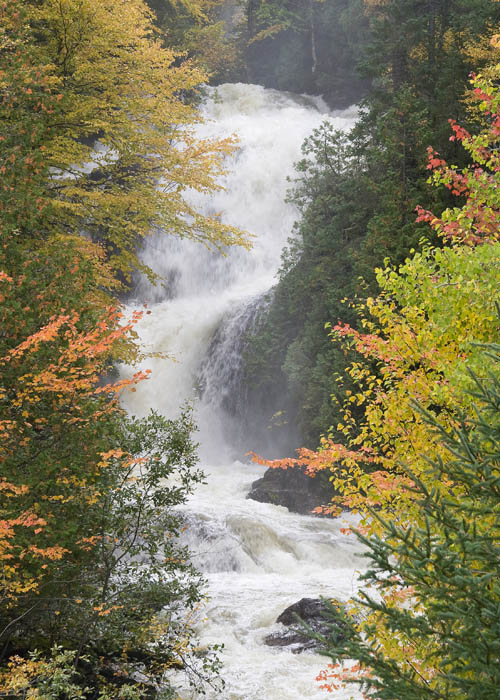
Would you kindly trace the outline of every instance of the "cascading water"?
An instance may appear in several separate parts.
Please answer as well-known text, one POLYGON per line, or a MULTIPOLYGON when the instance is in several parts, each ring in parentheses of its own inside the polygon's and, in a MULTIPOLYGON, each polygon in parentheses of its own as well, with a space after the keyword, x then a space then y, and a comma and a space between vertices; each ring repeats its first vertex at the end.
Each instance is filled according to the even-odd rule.
POLYGON ((199 378, 203 406, 217 412, 223 411, 225 416, 223 437, 238 449, 237 453, 241 454, 241 445, 247 443, 248 435, 244 439, 244 432, 248 433, 248 426, 243 418, 247 412, 248 402, 248 394, 242 370, 242 359, 248 346, 247 335, 255 329, 261 314, 267 305, 267 295, 261 294, 244 301, 233 310, 226 314, 213 337, 200 370, 199 378))
MULTIPOLYGON (((251 327, 257 311, 275 280, 281 253, 297 216, 293 206, 284 201, 294 161, 299 160, 301 143, 325 118, 329 111, 321 99, 294 96, 239 83, 210 90, 202 108, 207 121, 198 128, 201 137, 238 134, 240 147, 229 163, 224 190, 209 198, 196 194, 189 195, 201 211, 220 212, 225 222, 255 234, 253 250, 231 249, 225 258, 192 242, 157 236, 149 240, 142 259, 167 281, 163 287, 152 288, 143 280, 137 286, 137 300, 150 302, 152 312, 140 325, 139 332, 145 349, 169 354, 173 361, 154 359, 147 362, 153 377, 124 398, 125 407, 135 415, 146 414, 152 408, 168 416, 174 416, 183 402, 199 397, 196 405, 202 466, 207 476, 207 485, 199 489, 185 508, 190 525, 187 535, 195 564, 207 575, 210 599, 200 631, 203 642, 224 644, 226 697, 231 700, 290 700, 325 697, 313 680, 326 661, 313 654, 296 655, 264 646, 263 639, 276 629, 275 620, 284 608, 305 596, 349 598, 356 589, 357 544, 339 531, 343 522, 290 514, 286 509, 245 499, 252 482, 262 475, 262 467, 231 461, 234 447, 229 445, 224 425, 230 420, 227 411, 230 392, 238 389, 230 384, 239 363, 242 332, 251 327)), ((350 128, 357 114, 353 110, 329 116, 337 128, 350 128)))

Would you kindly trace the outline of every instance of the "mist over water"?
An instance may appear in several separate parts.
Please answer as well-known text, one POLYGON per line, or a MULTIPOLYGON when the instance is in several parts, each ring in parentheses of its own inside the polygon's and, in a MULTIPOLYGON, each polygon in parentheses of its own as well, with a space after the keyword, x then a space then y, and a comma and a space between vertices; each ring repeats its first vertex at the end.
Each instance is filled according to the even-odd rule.
MULTIPOLYGON (((220 368, 230 365, 235 370, 239 357, 233 353, 228 337, 219 349, 211 342, 223 319, 238 342, 237 316, 243 325, 249 318, 245 307, 259 305, 275 283, 281 255, 297 216, 296 207, 284 201, 290 184, 287 178, 294 175, 293 164, 300 158, 302 141, 328 116, 328 108, 320 98, 296 96, 252 85, 228 84, 210 89, 202 109, 206 122, 196 130, 201 138, 224 138, 236 132, 240 146, 227 163, 228 175, 223 179, 224 190, 208 196, 195 192, 189 194, 190 201, 202 211, 219 214, 225 223, 239 227, 253 236, 252 251, 231 247, 224 256, 195 242, 159 235, 149 238, 141 258, 164 280, 164 284, 153 288, 144 277, 139 282, 136 289, 137 301, 154 303, 153 312, 141 325, 141 337, 147 348, 167 352, 176 362, 153 361, 148 363, 153 371, 153 380, 138 388, 130 408, 138 414, 147 413, 152 406, 171 416, 185 399, 199 398, 201 384, 210 387, 203 400, 198 403, 198 422, 200 426, 202 455, 219 459, 229 440, 219 426, 228 420, 216 399, 218 383, 221 395, 228 387, 220 368), (216 374, 210 374, 211 360, 216 374)), ((329 117, 337 128, 351 128, 357 111, 352 109, 329 117)))
MULTIPOLYGON (((297 214, 293 206, 284 201, 303 140, 328 116, 337 128, 350 129, 357 115, 354 109, 332 115, 320 98, 300 97, 245 84, 228 84, 209 90, 202 109, 206 122, 197 128, 200 137, 225 137, 236 132, 240 141, 238 150, 229 160, 224 190, 209 197, 192 192, 189 196, 201 211, 220 214, 224 222, 242 228, 255 236, 252 251, 231 248, 225 257, 193 242, 155 235, 148 242, 141 258, 166 281, 164 286, 153 288, 143 278, 136 287, 137 304, 147 302, 152 312, 141 323, 138 330, 145 349, 169 354, 171 361, 152 359, 144 364, 152 370, 152 378, 124 397, 124 406, 134 415, 146 415, 151 408, 173 418, 186 400, 195 400, 201 460, 208 481, 191 499, 185 509, 190 525, 186 536, 196 565, 207 574, 210 598, 200 630, 203 643, 223 643, 228 700, 291 700, 326 697, 313 680, 327 660, 312 654, 297 655, 263 646, 263 639, 278 628, 273 622, 283 609, 303 596, 349 598, 356 590, 357 546, 353 539, 340 533, 343 522, 291 514, 284 508, 245 499, 252 482, 262 474, 263 468, 233 460, 237 445, 227 437, 251 428, 236 425, 235 415, 227 415, 228 396, 235 393, 244 401, 244 388, 234 381, 241 358, 241 333, 251 328, 268 292, 275 283, 281 255, 297 214)), ((132 374, 131 368, 122 368, 123 376, 132 374)), ((350 698, 351 692, 336 697, 350 698)))

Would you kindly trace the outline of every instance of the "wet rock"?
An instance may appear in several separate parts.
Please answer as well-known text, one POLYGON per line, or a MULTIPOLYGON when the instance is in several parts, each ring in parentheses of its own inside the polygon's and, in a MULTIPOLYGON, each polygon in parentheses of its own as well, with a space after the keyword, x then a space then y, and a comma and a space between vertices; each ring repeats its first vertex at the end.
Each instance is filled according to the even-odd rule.
POLYGON ((270 634, 263 640, 266 645, 274 647, 288 647, 292 653, 300 653, 306 651, 316 651, 322 648, 321 643, 316 639, 310 637, 307 631, 297 618, 306 623, 313 633, 325 636, 336 635, 336 641, 340 641, 344 635, 344 629, 342 623, 336 623, 328 613, 328 604, 322 599, 304 598, 287 608, 280 614, 276 621, 289 629, 270 634))
POLYGON ((319 649, 319 644, 316 640, 305 637, 304 634, 297 631, 286 631, 288 632, 281 633, 277 632, 267 636, 264 641, 267 646, 276 647, 289 647, 291 652, 296 654, 306 651, 315 651, 319 649))
POLYGON ((247 498, 260 502, 283 506, 292 512, 302 514, 309 514, 318 506, 330 503, 333 491, 331 483, 326 475, 320 474, 314 478, 307 476, 302 469, 298 468, 288 469, 269 469, 265 472, 264 476, 253 483, 247 498))
POLYGON ((327 611, 327 604, 321 599, 304 598, 293 604, 284 610, 277 619, 277 622, 287 626, 297 623, 297 615, 302 620, 309 624, 314 621, 323 622, 327 611))

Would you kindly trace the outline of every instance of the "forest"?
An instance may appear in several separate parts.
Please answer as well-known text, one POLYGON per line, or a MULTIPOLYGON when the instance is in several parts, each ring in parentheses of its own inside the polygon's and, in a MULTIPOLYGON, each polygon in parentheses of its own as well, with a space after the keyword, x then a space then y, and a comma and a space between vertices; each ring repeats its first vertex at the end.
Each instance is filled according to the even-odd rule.
MULTIPOLYGON (((258 247, 256 237, 216 209, 244 150, 237 133, 208 132, 207 99, 223 114, 225 86, 258 86, 285 110, 309 109, 316 120, 288 177, 286 203, 295 216, 274 282, 237 315, 239 337, 221 312, 203 337, 205 357, 216 356, 228 334, 232 350, 211 371, 207 360, 188 381, 206 407, 213 376, 230 378, 217 410, 239 453, 285 482, 296 477, 319 486, 313 523, 331 523, 348 511, 352 520, 338 532, 361 547, 366 561, 355 597, 325 596, 327 626, 307 631, 324 659, 305 697, 372 698, 379 700, 497 700, 500 681, 500 5, 498 0, 101 0, 0 0, 0 561, 0 696, 25 700, 225 698, 224 638, 206 639, 207 577, 189 547, 189 500, 212 479, 200 454, 199 411, 190 394, 179 402, 176 416, 164 415, 154 402, 131 412, 130 401, 160 380, 154 368, 180 359, 143 339, 141 328, 159 318, 155 303, 135 303, 142 287, 161 290, 166 304, 183 288, 178 272, 166 281, 151 262, 164 249, 174 259, 191 245, 206 277, 227 275, 258 247), (336 128, 330 116, 351 115, 355 105, 353 128, 336 128)), ((236 691, 230 698, 257 700, 258 696, 236 691)), ((293 690, 270 700, 302 698, 293 690)), ((213 541, 199 523, 202 540, 213 541)))

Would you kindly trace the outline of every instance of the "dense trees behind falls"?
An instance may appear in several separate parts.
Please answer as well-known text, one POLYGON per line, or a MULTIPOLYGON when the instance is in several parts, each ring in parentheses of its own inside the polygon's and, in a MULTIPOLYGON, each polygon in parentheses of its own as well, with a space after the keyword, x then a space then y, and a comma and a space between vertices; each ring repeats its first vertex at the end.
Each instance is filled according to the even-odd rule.
POLYGON ((347 505, 361 515, 359 532, 371 560, 366 591, 357 602, 331 610, 349 632, 344 641, 322 639, 332 663, 318 678, 328 692, 346 683, 360 684, 369 697, 394 700, 447 699, 493 700, 498 696, 500 603, 499 575, 499 264, 500 4, 492 0, 170 0, 0 0, 0 369, 0 560, 0 693, 12 698, 177 698, 174 678, 183 673, 200 695, 209 684, 219 692, 217 647, 199 650, 191 619, 203 598, 203 582, 177 538, 184 525, 178 508, 204 476, 198 470, 189 409, 173 422, 153 413, 141 421, 128 417, 119 405, 120 391, 147 379, 147 371, 115 384, 102 381, 116 361, 134 363, 145 356, 133 328, 144 311, 125 318, 120 302, 136 269, 155 277, 138 259, 141 241, 152 232, 191 238, 216 250, 249 243, 245 234, 195 210, 183 196, 187 191, 214 192, 235 139, 201 140, 194 136, 202 83, 253 80, 278 89, 322 94, 333 109, 359 103, 359 120, 350 134, 335 132, 327 122, 308 137, 288 197, 297 205, 297 223, 283 256, 280 278, 247 345, 244 370, 251 413, 261 415, 260 430, 280 430, 274 414, 298 427, 304 443, 296 456, 267 464, 276 468, 299 468, 336 486, 329 514, 347 505))
POLYGON ((415 207, 431 208, 438 214, 453 202, 448 189, 435 189, 428 185, 427 148, 431 146, 459 167, 467 162, 456 141, 450 141, 448 118, 467 126, 473 123, 476 115, 464 98, 469 74, 489 61, 487 38, 498 18, 498 4, 489 2, 420 3, 416 2, 367 3, 365 20, 372 30, 358 51, 360 73, 370 79, 373 89, 362 101, 359 121, 349 136, 333 132, 328 123, 306 141, 289 196, 299 209, 300 217, 284 256, 278 285, 247 360, 246 379, 252 391, 252 401, 265 412, 262 423, 268 426, 275 411, 287 411, 289 421, 298 425, 304 442, 311 447, 316 446, 319 435, 337 427, 344 390, 335 373, 343 374, 346 363, 343 349, 330 342, 324 323, 342 321, 356 324, 357 312, 343 299, 365 298, 377 292, 373 270, 388 257, 394 265, 402 262, 422 236, 438 242, 425 224, 416 220, 415 207), (278 397, 269 404, 269 394, 278 397))

